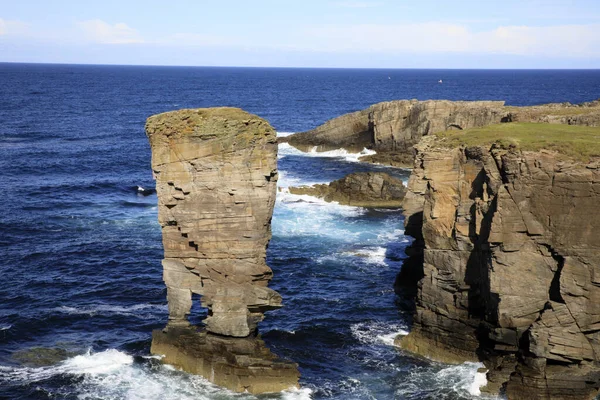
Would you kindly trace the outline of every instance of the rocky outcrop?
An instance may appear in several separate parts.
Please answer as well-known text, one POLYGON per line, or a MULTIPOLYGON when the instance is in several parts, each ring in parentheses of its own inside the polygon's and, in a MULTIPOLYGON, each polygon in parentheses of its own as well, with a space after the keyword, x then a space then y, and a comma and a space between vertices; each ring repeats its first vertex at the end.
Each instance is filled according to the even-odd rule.
POLYGON ((522 107, 506 107, 506 115, 504 118, 504 122, 524 122, 547 123, 592 126, 600 126, 600 100, 573 105, 570 103, 555 103, 542 105, 522 107))
POLYGON ((361 150, 366 147, 376 150, 377 155, 362 158, 363 161, 382 162, 397 165, 412 165, 413 155, 412 147, 423 136, 452 129, 466 129, 500 122, 504 114, 502 101, 477 101, 473 102, 438 100, 419 101, 415 100, 398 100, 375 104, 367 109, 338 117, 310 131, 290 135, 286 140, 292 145, 305 151, 316 146, 318 151, 330 150, 342 147, 351 150, 361 150))
POLYGON ((458 101, 436 100, 421 101, 413 100, 397 100, 375 104, 366 109, 335 118, 312 130, 299 133, 280 139, 304 151, 316 148, 317 152, 341 148, 356 151, 366 148, 376 150, 377 154, 360 158, 365 161, 400 166, 412 166, 414 155, 413 147, 423 136, 455 129, 459 130, 505 122, 537 122, 595 126, 600 126, 600 101, 573 105, 569 103, 551 104, 527 107, 504 106, 504 101, 458 101))
POLYGON ((548 151, 530 152, 495 147, 445 148, 431 136, 417 146, 417 156, 404 203, 408 233, 415 235, 420 242, 422 263, 407 264, 404 268, 423 268, 414 274, 424 277, 419 281, 414 322, 410 335, 396 340, 405 349, 446 362, 461 362, 467 360, 483 360, 488 368, 488 392, 504 390, 509 399, 590 399, 596 396, 600 383, 600 237, 595 233, 600 221, 596 208, 600 201, 600 164, 573 161, 548 151))
POLYGON ((146 131, 152 148, 152 165, 158 197, 158 218, 162 229, 165 257, 163 261, 163 276, 167 289, 169 319, 165 332, 154 332, 152 352, 165 354, 164 362, 177 365, 191 372, 198 372, 215 382, 222 382, 232 389, 256 392, 281 390, 297 385, 298 373, 294 363, 272 363, 270 356, 257 364, 261 351, 252 351, 253 357, 245 350, 237 356, 226 356, 226 364, 236 366, 227 373, 236 375, 243 384, 226 384, 237 380, 230 378, 222 380, 217 372, 223 366, 222 354, 235 352, 239 346, 236 338, 259 341, 256 337, 258 322, 262 320, 266 311, 281 307, 281 296, 267 286, 273 272, 266 264, 266 248, 271 237, 270 224, 275 200, 277 176, 275 132, 267 122, 255 116, 234 108, 183 110, 151 116, 146 123, 146 131), (193 293, 201 295, 201 305, 209 310, 202 336, 190 334, 194 329, 188 322, 193 293), (271 368, 279 374, 280 384, 269 385, 254 376, 258 364, 262 370, 271 368), (200 366, 190 367, 194 359, 200 366))
POLYGON ((152 349, 153 354, 167 355, 163 362, 176 365, 185 371, 206 377, 214 383, 238 392, 248 392, 256 394, 281 391, 297 385, 298 379, 298 371, 296 365, 280 359, 269 351, 260 337, 238 338, 234 339, 188 328, 172 328, 164 331, 157 331, 153 334, 152 349))
POLYGON ((312 186, 289 187, 289 191, 293 194, 304 195, 309 195, 321 198, 328 202, 337 202, 340 204, 361 207, 379 207, 388 208, 401 207, 403 199, 406 193, 406 188, 401 179, 392 176, 386 173, 380 172, 362 172, 360 173, 352 173, 341 179, 332 182, 328 184, 319 184, 312 186))

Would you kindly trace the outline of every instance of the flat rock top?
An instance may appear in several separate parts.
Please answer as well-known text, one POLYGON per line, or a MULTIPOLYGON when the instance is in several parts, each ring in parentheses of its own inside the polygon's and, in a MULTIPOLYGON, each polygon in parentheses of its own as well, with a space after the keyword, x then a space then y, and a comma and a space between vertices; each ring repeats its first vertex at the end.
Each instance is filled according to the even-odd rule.
POLYGON ((158 114, 148 118, 146 124, 146 131, 151 140, 153 136, 165 136, 170 137, 193 136, 207 139, 224 136, 249 134, 253 135, 262 134, 275 137, 275 131, 266 120, 238 108, 226 107, 212 108, 185 109, 158 114))

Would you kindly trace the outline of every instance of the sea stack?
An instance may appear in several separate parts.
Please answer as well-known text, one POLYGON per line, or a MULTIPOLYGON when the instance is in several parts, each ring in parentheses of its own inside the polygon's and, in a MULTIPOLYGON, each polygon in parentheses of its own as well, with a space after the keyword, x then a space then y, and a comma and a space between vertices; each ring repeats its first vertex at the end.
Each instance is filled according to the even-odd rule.
POLYGON ((215 383, 235 391, 257 393, 281 391, 298 385, 299 375, 296 364, 279 359, 268 350, 258 334, 257 325, 264 317, 263 312, 282 307, 281 295, 267 287, 273 273, 266 263, 266 249, 271 237, 270 225, 275 201, 277 180, 277 148, 275 131, 265 120, 237 108, 212 108, 208 109, 186 109, 152 116, 147 120, 146 129, 152 152, 152 166, 158 197, 158 218, 162 229, 164 250, 163 276, 167 289, 169 317, 166 329, 153 332, 152 353, 164 355, 164 362, 203 376, 215 383), (192 326, 187 318, 192 306, 192 293, 201 295, 200 303, 209 311, 202 327, 192 326))

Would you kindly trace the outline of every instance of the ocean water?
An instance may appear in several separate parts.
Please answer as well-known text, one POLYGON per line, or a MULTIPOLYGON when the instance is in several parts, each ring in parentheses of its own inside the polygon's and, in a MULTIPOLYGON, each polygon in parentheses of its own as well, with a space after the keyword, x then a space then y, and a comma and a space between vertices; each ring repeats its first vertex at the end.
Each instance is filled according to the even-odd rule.
MULTIPOLYGON (((0 64, 0 271, 4 283, 0 287, 0 399, 255 399, 249 394, 235 394, 162 364, 149 354, 151 330, 163 327, 167 320, 166 293, 161 277, 162 250, 155 195, 143 196, 136 187, 152 188, 149 147, 144 132, 144 119, 153 114, 185 107, 238 106, 268 119, 281 135, 311 128, 331 118, 380 101, 403 98, 469 100, 502 99, 513 105, 590 101, 600 96, 600 71, 363 70, 266 69, 86 66, 0 64)), ((269 313, 260 328, 266 343, 278 354, 299 363, 302 389, 257 397, 265 399, 477 399, 484 377, 476 372, 479 364, 448 366, 412 356, 392 346, 394 336, 410 330, 410 310, 395 296, 392 286, 410 241, 403 233, 403 219, 399 211, 365 209, 325 203, 315 198, 289 194, 288 185, 326 183, 353 171, 385 170, 406 180, 410 171, 360 163, 357 155, 340 150, 324 154, 302 153, 284 144, 279 149, 280 186, 273 219, 273 237, 268 252, 268 262, 276 274, 271 285, 284 296, 284 308, 269 313)))

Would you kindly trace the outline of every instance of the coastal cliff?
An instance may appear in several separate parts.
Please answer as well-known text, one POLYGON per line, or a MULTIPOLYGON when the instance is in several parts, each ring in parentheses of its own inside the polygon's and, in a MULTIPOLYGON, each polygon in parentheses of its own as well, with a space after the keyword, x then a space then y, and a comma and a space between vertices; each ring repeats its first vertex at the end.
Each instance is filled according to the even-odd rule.
POLYGON ((337 117, 312 130, 294 134, 280 140, 285 141, 303 151, 315 148, 318 152, 341 148, 357 151, 367 148, 375 150, 377 154, 360 158, 361 160, 411 168, 415 153, 412 147, 419 142, 421 137, 446 131, 461 130, 505 122, 537 122, 576 125, 596 126, 600 125, 600 101, 591 102, 574 105, 567 103, 546 104, 538 106, 524 107, 505 106, 503 101, 394 100, 375 104, 366 109, 337 117))
POLYGON ((504 101, 477 101, 473 102, 438 100, 419 101, 415 100, 397 100, 375 104, 364 110, 337 117, 310 131, 298 133, 285 138, 290 144, 304 151, 316 147, 318 152, 341 148, 358 151, 366 147, 378 151, 377 155, 362 158, 363 161, 383 162, 401 166, 412 165, 413 155, 412 147, 425 135, 452 129, 465 129, 500 122, 503 115, 504 101))
POLYGON ((152 148, 152 166, 158 198, 158 218, 162 229, 164 250, 163 276, 167 289, 169 319, 166 328, 153 334, 152 353, 164 355, 163 361, 204 376, 211 381, 234 390, 256 393, 279 391, 298 385, 298 373, 296 364, 280 360, 267 349, 257 333, 257 325, 264 317, 264 312, 281 307, 282 297, 267 286, 273 272, 266 264, 266 248, 271 237, 270 224, 275 201, 277 180, 277 149, 275 131, 266 121, 236 108, 215 108, 211 109, 188 109, 156 115, 147 119, 146 132, 152 148), (187 317, 192 307, 192 294, 199 294, 201 305, 208 310, 203 329, 190 325, 187 317))
POLYGON ((404 203, 407 233, 416 238, 411 261, 406 262, 400 275, 419 279, 414 320, 410 334, 395 341, 405 349, 443 362, 483 361, 488 369, 488 392, 504 391, 509 399, 591 399, 597 395, 600 381, 600 236, 596 233, 600 220, 597 208, 600 203, 600 152, 597 145, 598 129, 552 128, 546 124, 502 124, 479 132, 426 137, 415 147, 416 157, 404 203), (490 133, 498 133, 499 140, 486 141, 490 133))

